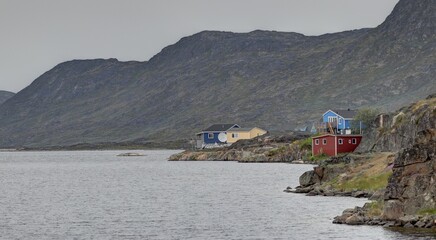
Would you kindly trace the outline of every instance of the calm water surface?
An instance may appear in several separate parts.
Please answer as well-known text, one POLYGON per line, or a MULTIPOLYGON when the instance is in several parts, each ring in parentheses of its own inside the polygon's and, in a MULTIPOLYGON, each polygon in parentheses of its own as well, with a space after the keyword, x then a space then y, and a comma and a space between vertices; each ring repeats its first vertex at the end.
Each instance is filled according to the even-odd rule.
POLYGON ((341 213, 344 209, 363 204, 366 200, 335 197, 307 197, 303 195, 282 193, 283 188, 298 185, 298 176, 313 167, 306 165, 274 164, 242 164, 231 162, 169 162, 165 160, 176 151, 136 151, 148 155, 143 157, 116 157, 119 151, 84 151, 80 152, 0 152, 0 239, 312 239, 416 239, 419 235, 404 234, 384 229, 380 227, 332 225, 333 217, 341 213))

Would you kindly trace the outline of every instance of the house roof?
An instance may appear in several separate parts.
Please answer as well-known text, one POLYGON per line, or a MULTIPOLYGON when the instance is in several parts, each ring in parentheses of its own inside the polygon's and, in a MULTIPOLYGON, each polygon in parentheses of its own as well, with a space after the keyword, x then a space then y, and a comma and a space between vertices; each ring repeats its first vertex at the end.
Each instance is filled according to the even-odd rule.
POLYGON ((311 138, 314 139, 315 139, 327 137, 335 137, 335 136, 343 138, 362 138, 362 135, 358 135, 354 134, 355 135, 347 134, 341 134, 343 135, 337 134, 323 134, 325 135, 315 136, 311 138))
POLYGON ((203 130, 205 132, 213 132, 222 131, 226 131, 236 126, 239 128, 239 125, 235 124, 215 124, 203 130))
POLYGON ((236 132, 239 132, 250 131, 256 127, 252 127, 250 128, 233 128, 228 131, 236 132))
POLYGON ((354 118, 354 117, 357 113, 357 111, 349 109, 345 110, 331 110, 344 118, 354 118))

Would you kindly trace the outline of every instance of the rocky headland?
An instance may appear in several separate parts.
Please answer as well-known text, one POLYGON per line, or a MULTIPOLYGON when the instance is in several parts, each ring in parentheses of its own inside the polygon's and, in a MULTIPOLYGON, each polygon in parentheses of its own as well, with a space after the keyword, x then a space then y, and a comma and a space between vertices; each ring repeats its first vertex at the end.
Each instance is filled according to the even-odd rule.
POLYGON ((172 155, 169 160, 172 161, 225 161, 250 162, 261 162, 265 163, 270 162, 282 162, 305 163, 313 163, 312 161, 308 161, 308 158, 311 154, 311 144, 309 135, 305 134, 291 133, 286 135, 274 136, 269 135, 245 140, 240 140, 228 147, 211 149, 197 150, 187 150, 178 154, 172 155))
POLYGON ((340 216, 335 217, 334 223, 356 225, 362 224, 373 225, 381 225, 389 227, 436 228, 436 141, 436 93, 426 99, 405 107, 394 113, 379 115, 365 133, 364 140, 359 148, 364 154, 354 154, 328 159, 312 170, 303 174, 300 178, 300 185, 295 189, 288 188, 284 191, 313 195, 367 197, 372 201, 363 206, 345 210, 340 216))

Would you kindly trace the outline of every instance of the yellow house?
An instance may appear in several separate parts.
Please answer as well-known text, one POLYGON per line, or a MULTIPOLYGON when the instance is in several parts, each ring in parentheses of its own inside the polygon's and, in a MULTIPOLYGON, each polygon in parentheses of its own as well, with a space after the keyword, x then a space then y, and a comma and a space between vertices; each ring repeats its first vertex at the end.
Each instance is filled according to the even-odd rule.
POLYGON ((268 132, 264 130, 256 127, 252 127, 254 128, 231 128, 231 129, 227 131, 227 143, 233 143, 241 139, 250 139, 263 135, 267 133, 268 132))

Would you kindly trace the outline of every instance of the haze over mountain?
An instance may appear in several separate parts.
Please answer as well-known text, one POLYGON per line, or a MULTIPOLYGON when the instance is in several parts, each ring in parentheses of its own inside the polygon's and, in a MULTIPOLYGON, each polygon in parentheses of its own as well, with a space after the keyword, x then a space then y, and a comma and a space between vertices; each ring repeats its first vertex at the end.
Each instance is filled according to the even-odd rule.
POLYGON ((14 95, 14 93, 8 91, 4 91, 0 90, 0 104, 2 104, 3 103, 14 95))
POLYGON ((234 122, 244 126, 257 126, 272 130, 286 130, 318 118, 327 108, 356 108, 364 106, 376 106, 392 110, 436 91, 436 53, 436 0, 401 0, 384 23, 376 28, 357 30, 319 36, 306 36, 296 33, 257 31, 246 33, 219 32, 205 31, 182 39, 175 44, 167 47, 147 62, 120 62, 115 59, 77 60, 61 63, 35 80, 32 84, 12 97, 0 107, 0 147, 23 146, 69 145, 78 143, 117 142, 139 139, 150 141, 167 141, 189 137, 209 124, 222 122, 229 123, 234 122))

